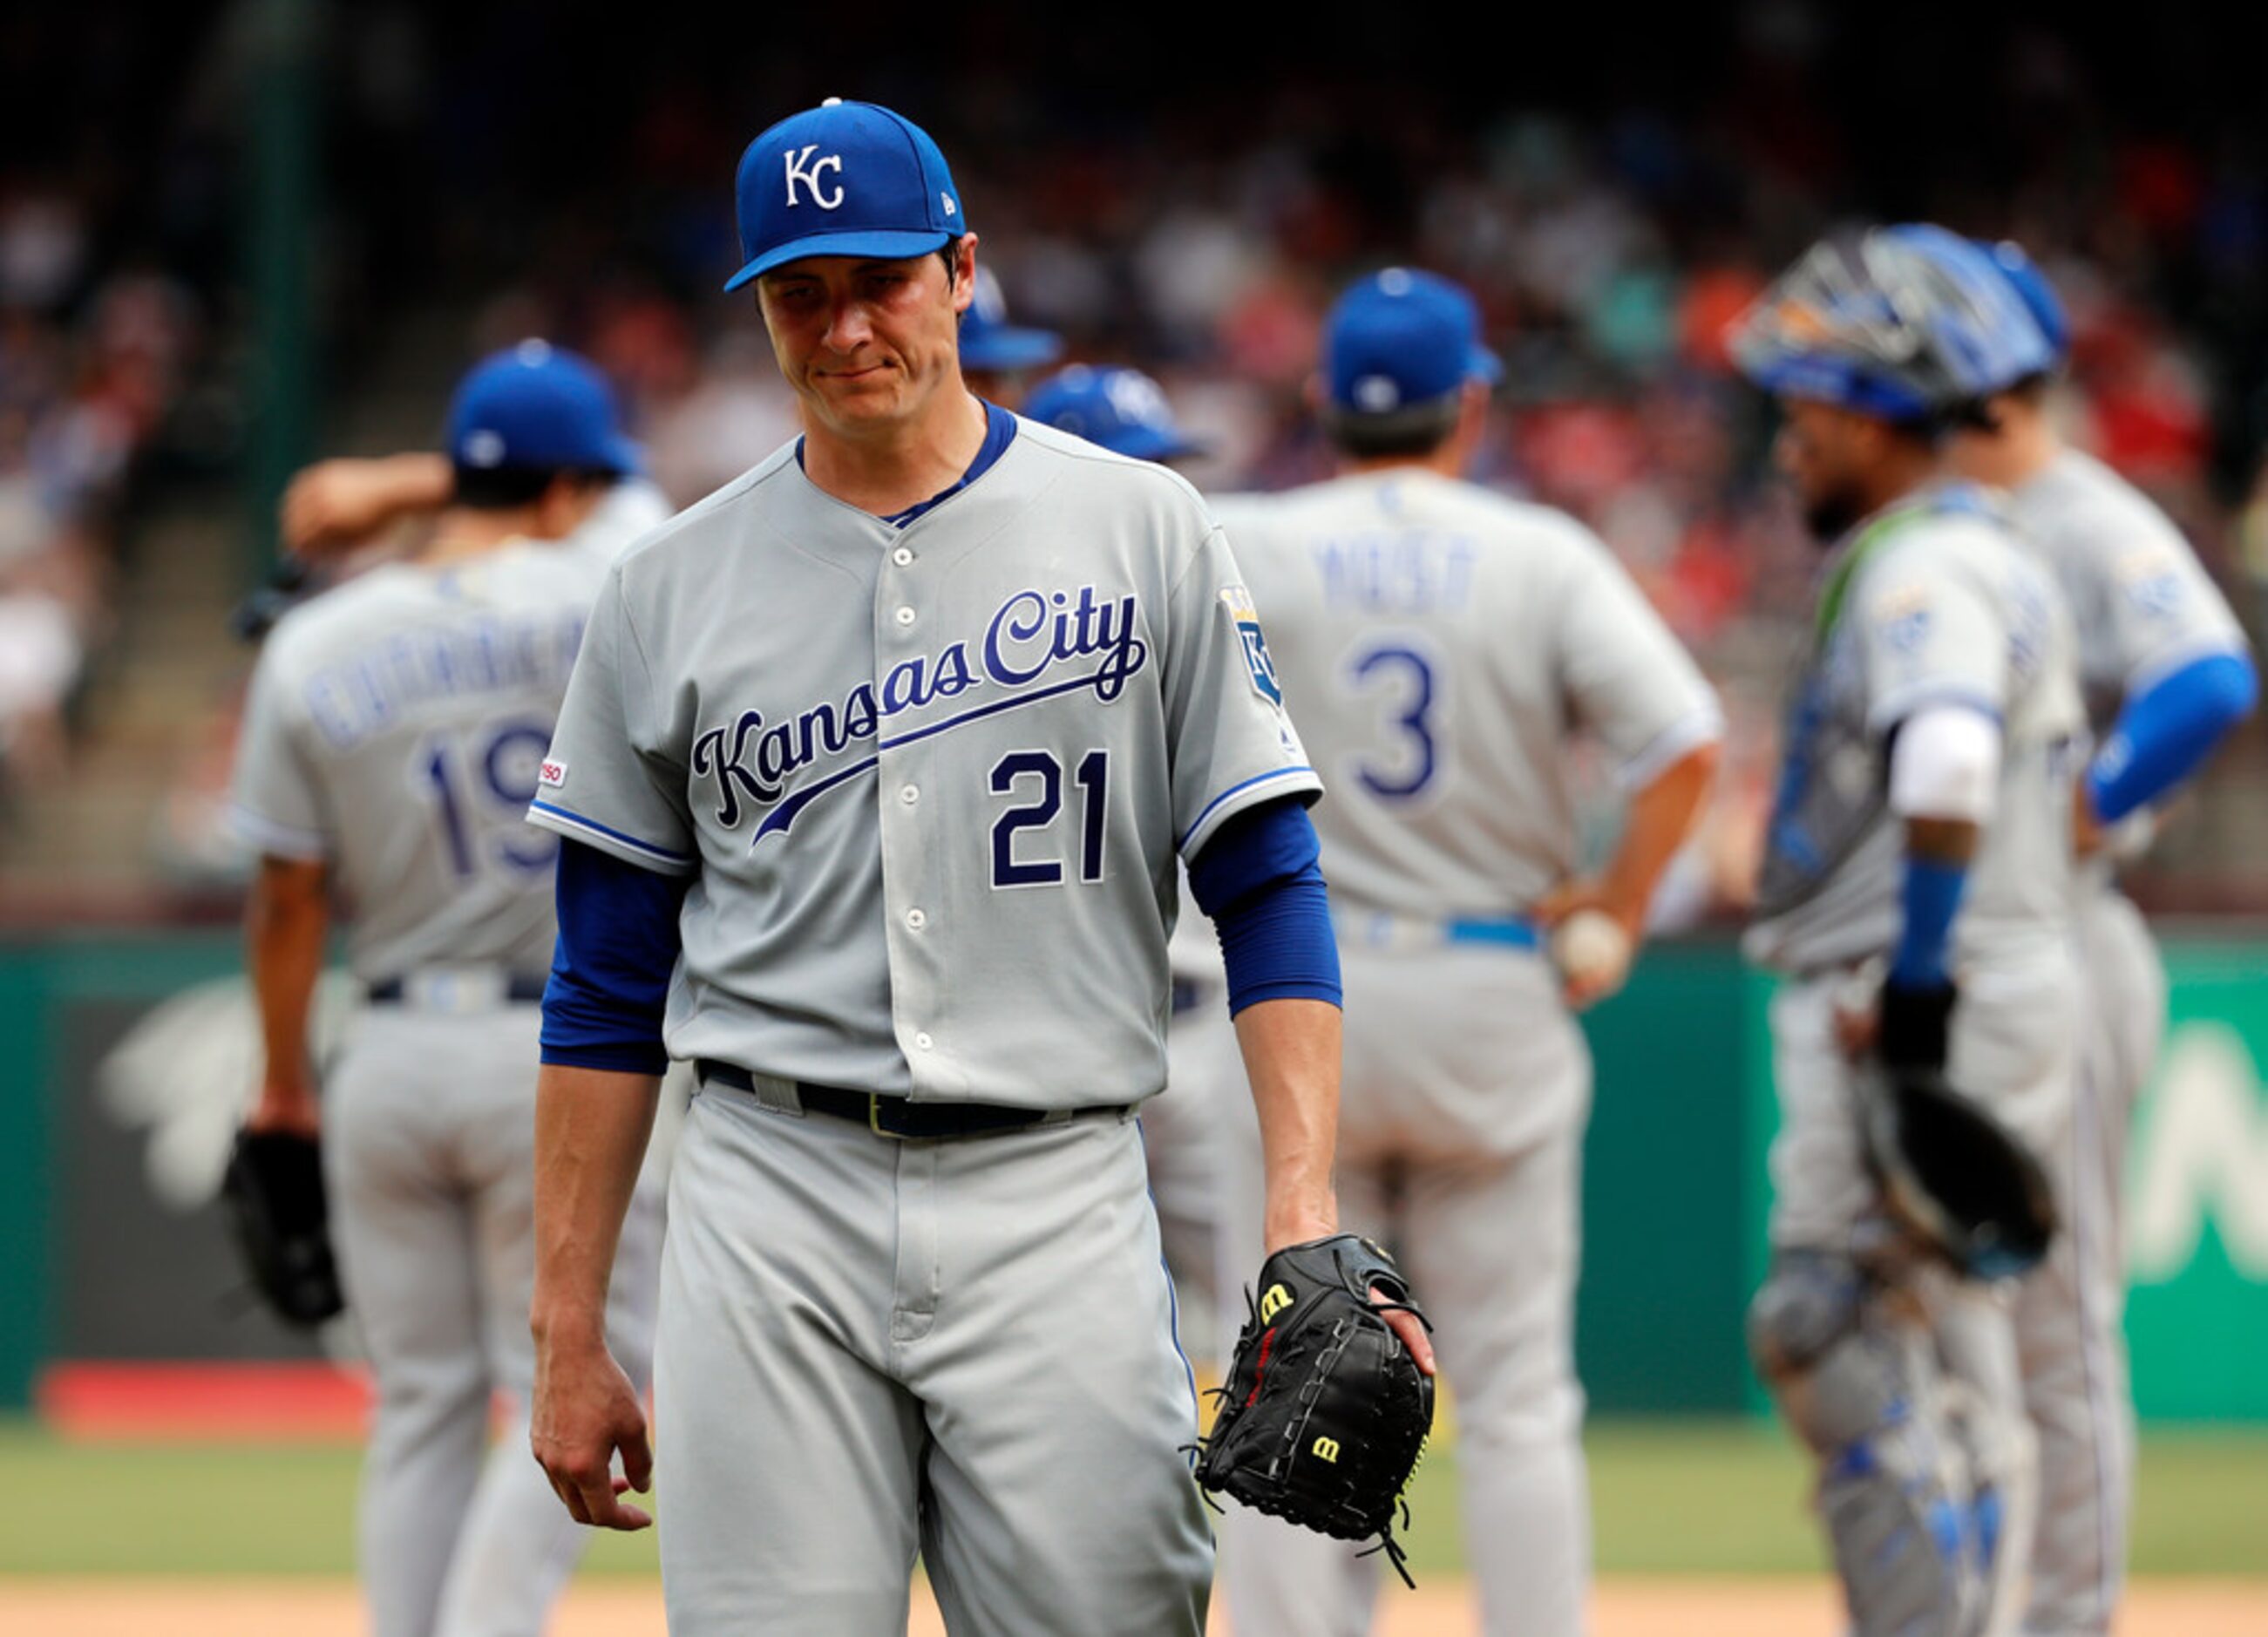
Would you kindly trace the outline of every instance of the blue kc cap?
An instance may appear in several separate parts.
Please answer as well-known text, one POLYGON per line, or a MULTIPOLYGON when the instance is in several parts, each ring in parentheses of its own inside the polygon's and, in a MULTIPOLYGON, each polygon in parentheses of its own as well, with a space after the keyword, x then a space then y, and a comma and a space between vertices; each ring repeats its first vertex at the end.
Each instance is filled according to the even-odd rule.
POLYGON ((1391 266, 1360 281, 1341 296, 1327 318, 1323 343, 1324 375, 1330 402, 1342 410, 1359 414, 1388 414, 1435 402, 1456 391, 1469 379, 1495 383, 1503 375, 1500 362, 1480 341, 1478 309, 1471 296, 1454 283, 1422 270, 1391 266))
POLYGON ((1022 410, 1026 417, 1085 439, 1115 453, 1139 460, 1162 461, 1204 453, 1206 446, 1186 437, 1178 427, 1163 392, 1152 378, 1134 369, 1071 365, 1035 388, 1022 410))
POLYGON ((980 263, 976 269, 972 302, 961 317, 959 330, 959 356, 965 369, 1005 372, 1038 368, 1052 364, 1064 350, 1062 339, 1055 331, 1011 325, 1000 284, 989 268, 980 263))
POLYGON ((780 121, 755 139, 740 159, 736 187, 737 220, 745 264, 724 287, 730 292, 787 262, 817 254, 899 260, 932 253, 968 230, 958 192, 939 149, 924 131, 896 114, 876 105, 829 99, 820 107, 780 121))
POLYGON ((622 431, 614 394, 601 372, 585 358, 541 340, 528 339, 482 360, 464 376, 452 401, 446 428, 446 445, 453 465, 474 469, 590 470, 629 474, 642 469, 641 451, 622 431))

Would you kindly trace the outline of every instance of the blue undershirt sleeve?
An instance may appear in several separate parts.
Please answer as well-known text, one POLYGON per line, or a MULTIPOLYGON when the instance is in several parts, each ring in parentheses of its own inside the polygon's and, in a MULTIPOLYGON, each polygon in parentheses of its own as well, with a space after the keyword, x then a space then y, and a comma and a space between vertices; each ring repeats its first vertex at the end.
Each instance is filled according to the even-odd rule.
POLYGON ((1902 930, 1889 973, 1892 981, 1906 987, 1926 988, 1943 984, 1949 980, 1949 952, 1952 930, 1964 894, 1968 871, 1963 865, 1906 855, 1901 885, 1902 930))
POLYGON ((1261 804, 1227 820, 1189 864, 1192 896, 1214 922, 1224 956, 1231 1016, 1258 1000, 1310 998, 1341 1006, 1344 993, 1325 883, 1320 869, 1320 844, 1307 814, 1305 796, 1293 795, 1261 804))
POLYGON ((541 1058, 543 1063, 624 1073, 659 1074, 668 1067, 661 1031, 668 987, 680 949, 679 912, 691 878, 652 872, 572 840, 563 839, 555 884, 558 928, 553 964, 542 1003, 541 1058))
POLYGON ((2089 800, 2100 822, 2115 823, 2137 808, 2158 799, 2195 772, 2218 742, 2254 708, 2258 690, 2257 671, 2248 655, 2225 652, 2202 657, 2167 675, 2138 695, 2129 697, 2086 775, 2089 800))

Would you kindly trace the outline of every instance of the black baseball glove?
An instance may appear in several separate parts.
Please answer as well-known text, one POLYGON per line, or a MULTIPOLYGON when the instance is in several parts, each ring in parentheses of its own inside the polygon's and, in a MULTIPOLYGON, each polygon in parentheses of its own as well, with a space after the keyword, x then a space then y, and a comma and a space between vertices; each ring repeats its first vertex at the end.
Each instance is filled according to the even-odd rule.
POLYGON ((1269 1257, 1260 1272, 1259 1296, 1238 1339, 1211 1434, 1202 1443, 1195 1476, 1204 1490, 1230 1495, 1249 1507, 1336 1537, 1358 1541, 1374 1535, 1406 1582, 1410 1578, 1391 1530, 1404 1489, 1431 1432, 1434 1386, 1381 1316, 1399 1309, 1425 1323, 1393 1259, 1369 1241, 1344 1234, 1285 1248, 1269 1257))
POLYGON ((319 1144, 314 1139, 295 1133, 239 1132, 223 1179, 222 1194, 237 1243, 258 1290, 269 1307, 287 1323, 310 1328, 343 1311, 344 1301, 328 1230, 328 1213, 319 1144))
POLYGON ((1958 997, 1950 984, 1913 988, 1888 982, 1881 992, 1880 1069, 1867 1070, 1866 1150, 1892 1217, 1959 1272, 1983 1279, 2012 1277, 2029 1271, 2044 1257, 2058 1224, 2052 1193, 2039 1160, 1996 1117, 1952 1086, 1944 1073, 1951 1014, 1958 997))

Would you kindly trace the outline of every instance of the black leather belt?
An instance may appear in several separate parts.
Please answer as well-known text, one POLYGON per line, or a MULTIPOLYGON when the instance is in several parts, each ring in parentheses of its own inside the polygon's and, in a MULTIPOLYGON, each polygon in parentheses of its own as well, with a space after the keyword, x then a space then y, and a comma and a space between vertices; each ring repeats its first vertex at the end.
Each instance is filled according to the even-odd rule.
MULTIPOLYGON (((1042 1110, 972 1102, 918 1102, 899 1095, 865 1092, 798 1081, 794 1090, 804 1110, 821 1113, 864 1125, 878 1134, 898 1139, 929 1139, 985 1135, 1056 1124, 1090 1115, 1123 1116, 1129 1105, 1095 1105, 1069 1110, 1042 1110)), ((754 1076, 734 1065, 701 1058, 695 1065, 701 1079, 755 1095, 754 1076)))
MULTIPOLYGON (((534 1003, 542 1001, 548 982, 544 977, 512 976, 504 984, 503 999, 512 1003, 534 1003)), ((395 1005, 404 1001, 408 985, 403 978, 382 980, 367 987, 366 999, 370 1004, 395 1005)))

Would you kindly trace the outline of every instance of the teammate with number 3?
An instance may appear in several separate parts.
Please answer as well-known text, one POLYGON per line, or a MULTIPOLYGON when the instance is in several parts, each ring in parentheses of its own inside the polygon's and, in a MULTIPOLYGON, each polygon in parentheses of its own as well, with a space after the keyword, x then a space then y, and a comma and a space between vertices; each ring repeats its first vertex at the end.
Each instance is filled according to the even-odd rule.
MULTIPOLYGON (((1716 702, 1694 666, 1600 542, 1566 516, 1506 500, 1459 478, 1483 431, 1495 360, 1480 348, 1472 299, 1446 279, 1396 267, 1354 285, 1329 315, 1318 397, 1342 476, 1285 496, 1222 499, 1215 505, 1270 623, 1278 678, 1333 796, 1316 810, 1348 997, 1340 1185, 1348 1226, 1389 1245, 1431 1302, 1443 1368, 1457 1393, 1465 1510, 1486 1630, 1552 1636, 1582 1630, 1588 1570, 1587 1500, 1572 1350, 1580 1145, 1590 1091, 1590 1059, 1571 1012, 1619 986, 1656 882, 1705 795, 1721 727, 1716 702), (1602 875, 1580 881, 1566 731, 1571 724, 1603 743, 1629 800, 1622 843, 1602 875)), ((1224 1520, 1224 1573, 1239 1631, 1249 1637, 1322 1637, 1367 1631, 1374 1566, 1337 1544, 1241 1510, 1224 1520)), ((1223 1288, 1259 1249, 1257 1155, 1247 1122, 1225 1166, 1223 1288)))
MULTIPOLYGON (((534 1366, 526 1323, 534 1276, 532 1148, 537 1002, 553 943, 552 870, 558 846, 519 822, 536 788, 568 675, 607 559, 565 543, 637 462, 598 372, 574 357, 531 341, 482 363, 460 387, 448 424, 453 496, 420 556, 374 570, 285 616, 267 640, 248 695, 234 794, 239 827, 262 852, 248 913, 250 961, 267 1056, 253 1131, 313 1132, 320 1124, 345 1294, 370 1357, 379 1396, 360 1512, 361 1564, 377 1637, 535 1630, 583 1545, 512 1434, 490 1453, 491 1397, 504 1390, 525 1419, 534 1366), (349 960, 372 1002, 317 1102, 306 1043, 309 997, 323 961, 332 894, 350 903, 349 960)), ((628 1368, 644 1375, 659 1235, 658 1191, 641 1193, 630 1213, 607 1318, 628 1368)))

